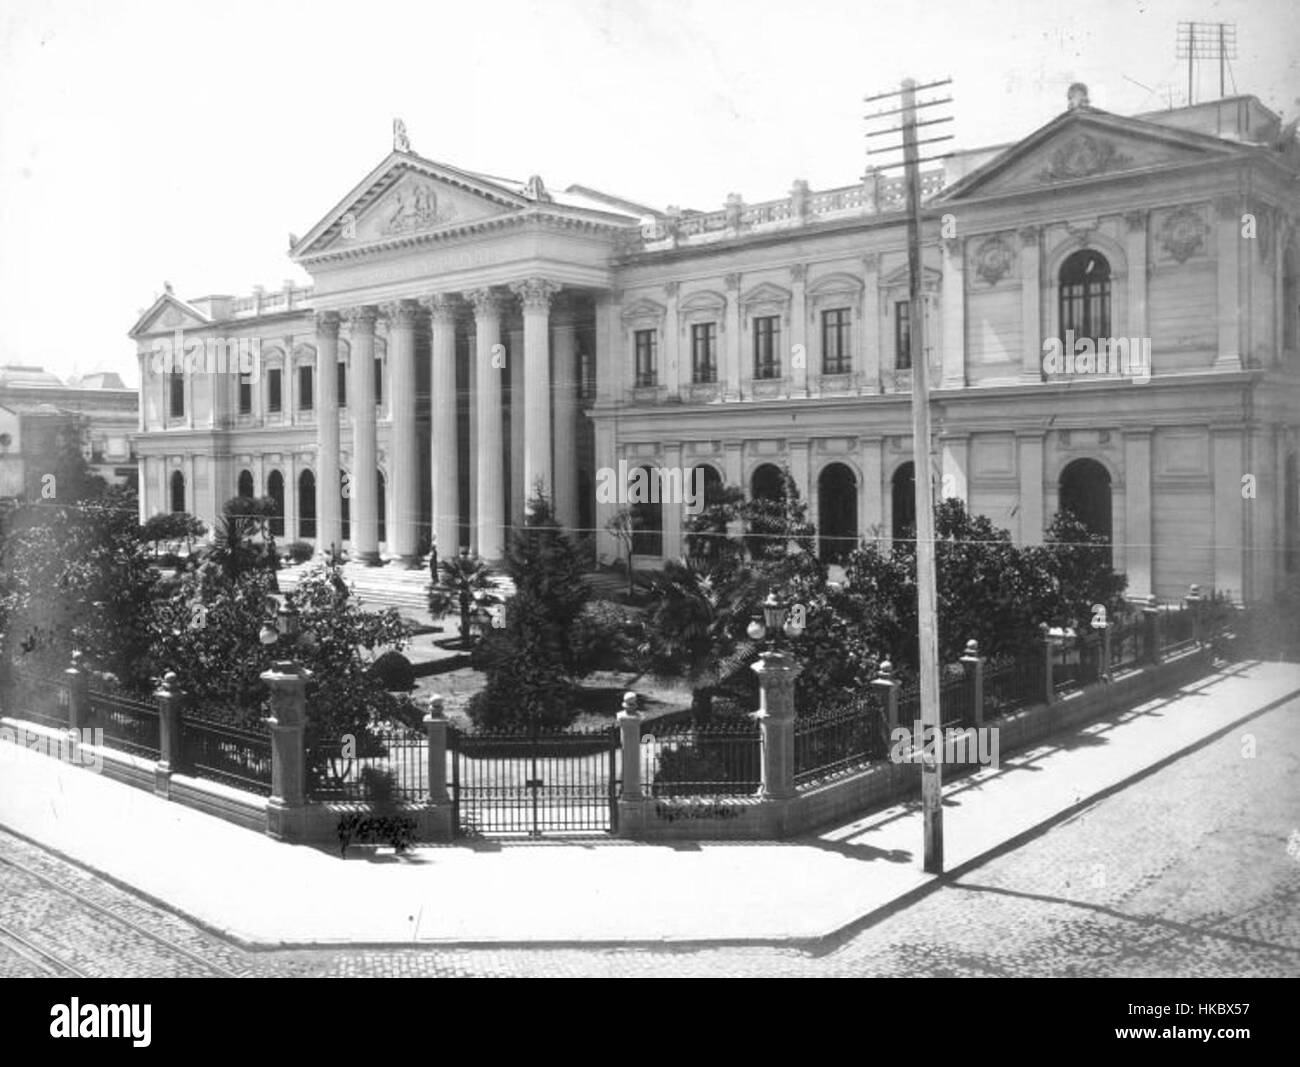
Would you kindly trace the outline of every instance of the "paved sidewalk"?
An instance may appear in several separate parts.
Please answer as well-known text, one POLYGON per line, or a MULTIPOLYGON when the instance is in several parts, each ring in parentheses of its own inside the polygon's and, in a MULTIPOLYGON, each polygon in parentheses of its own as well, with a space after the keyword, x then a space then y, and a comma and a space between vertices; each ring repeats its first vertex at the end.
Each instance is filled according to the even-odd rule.
MULTIPOLYGON (((643 844, 613 841, 425 846, 406 859, 354 849, 347 860, 317 849, 283 844, 85 771, 9 746, 0 755, 0 823, 244 943, 267 945, 390 943, 788 942, 819 938, 915 898, 936 883, 920 870, 921 818, 917 803, 896 806, 818 835, 790 842, 643 844)), ((1003 761, 1000 768, 964 778, 945 788, 946 860, 950 873, 1018 840, 1271 706, 1300 696, 1300 664, 1242 664, 1003 761)))

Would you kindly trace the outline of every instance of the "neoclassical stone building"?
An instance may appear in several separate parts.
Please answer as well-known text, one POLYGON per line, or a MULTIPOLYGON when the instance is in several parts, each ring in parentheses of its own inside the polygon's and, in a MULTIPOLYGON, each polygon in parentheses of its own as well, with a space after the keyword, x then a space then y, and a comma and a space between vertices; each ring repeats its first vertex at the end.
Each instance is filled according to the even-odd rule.
MULTIPOLYGON (((706 480, 771 493, 781 468, 791 471, 831 556, 862 537, 898 537, 911 520, 910 346, 902 182, 870 172, 857 184, 818 192, 797 181, 787 197, 750 205, 733 195, 719 212, 653 208, 573 185, 561 193, 471 173, 415 155, 401 134, 393 151, 289 250, 315 286, 184 301, 167 291, 130 331, 140 350, 141 514, 180 508, 210 519, 237 492, 282 499, 285 536, 347 545, 356 559, 414 566, 431 530, 442 553, 459 544, 496 559, 534 484, 544 486, 566 526, 594 534, 599 556, 612 559, 617 546, 605 526, 621 505, 595 498, 597 471, 619 465, 705 469, 706 480), (240 343, 261 351, 255 373, 156 366, 159 342, 181 336, 233 352, 240 343)), ((956 155, 926 179, 926 353, 931 369, 936 485, 1032 544, 1063 505, 1109 536, 1133 595, 1179 596, 1194 582, 1251 601, 1268 595, 1300 566, 1300 187, 1300 152, 1275 115, 1250 96, 1125 118, 1092 108, 1077 85, 1064 112, 1017 144, 956 155), (1078 363, 1070 374, 1044 370, 1045 341, 1065 337, 1150 346, 1149 381, 1078 363)), ((682 551, 682 507, 641 504, 640 551, 665 558, 682 551)))

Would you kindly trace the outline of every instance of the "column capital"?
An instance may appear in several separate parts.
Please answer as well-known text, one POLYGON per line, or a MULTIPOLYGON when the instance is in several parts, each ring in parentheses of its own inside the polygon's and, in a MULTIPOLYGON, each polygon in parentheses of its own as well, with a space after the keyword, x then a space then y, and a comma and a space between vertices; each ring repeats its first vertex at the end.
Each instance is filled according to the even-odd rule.
POLYGON ((1019 229, 1017 233, 1023 247, 1028 248, 1037 248, 1037 246, 1041 232, 1041 227, 1037 226, 1026 226, 1019 229))
POLYGON ((492 317, 499 317, 503 312, 504 297, 499 291, 491 287, 486 287, 467 291, 462 294, 466 300, 470 303, 477 318, 492 317))
POLYGON ((380 306, 379 311, 383 318, 389 322, 390 326, 403 327, 410 327, 415 325, 420 309, 416 301, 408 299, 402 299, 388 302, 380 306))
POLYGON ((805 282, 807 268, 805 264, 795 264, 789 267, 789 274, 791 282, 796 283, 805 282))
POLYGON ((453 294, 439 293, 420 298, 419 304, 429 312, 432 322, 441 324, 454 323, 459 304, 458 300, 453 294))
POLYGON ((953 268, 958 269, 964 269, 964 256, 965 238, 955 237, 951 238, 943 238, 941 243, 946 256, 953 261, 953 268))
POLYGON ((342 314, 343 318, 347 321, 351 330, 355 332, 373 332, 378 315, 377 308, 373 305, 362 305, 345 309, 342 314))
POLYGON ((1147 225, 1148 213, 1143 210, 1126 212, 1123 216, 1129 232, 1133 233, 1144 231, 1147 225))
POLYGON ((562 289, 559 284, 540 277, 532 277, 521 281, 512 283, 508 287, 522 303, 525 311, 541 312, 549 312, 552 298, 562 289))
POLYGON ((329 337, 337 337, 340 324, 340 314, 336 311, 320 311, 315 313, 314 320, 317 333, 329 337))
POLYGON ((726 290, 734 292, 738 292, 741 284, 741 273, 729 273, 724 278, 724 283, 726 290))

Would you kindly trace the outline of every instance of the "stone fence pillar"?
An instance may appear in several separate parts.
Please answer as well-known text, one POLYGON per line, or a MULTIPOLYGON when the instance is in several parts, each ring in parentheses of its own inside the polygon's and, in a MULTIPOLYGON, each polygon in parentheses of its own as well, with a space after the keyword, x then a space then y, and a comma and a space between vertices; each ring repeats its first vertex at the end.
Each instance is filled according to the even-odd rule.
POLYGON ((784 799, 794 796, 794 772, 793 731, 795 714, 794 701, 794 683, 802 668, 784 652, 768 651, 751 668, 758 675, 761 692, 760 709, 756 715, 761 734, 762 772, 760 795, 765 799, 784 799))
POLYGON ((186 695, 179 685, 179 680, 175 672, 168 671, 164 676, 161 684, 154 694, 159 709, 159 759, 155 766, 155 794, 169 798, 171 780, 174 772, 185 769, 181 744, 182 710, 186 695))
POLYGON ((1156 596, 1153 594, 1148 598, 1146 606, 1142 610, 1144 629, 1144 638, 1146 646, 1146 656, 1152 664, 1160 664, 1160 612, 1156 596))
POLYGON ((974 638, 967 642, 964 654, 959 661, 964 665, 972 690, 974 726, 982 728, 984 715, 983 684, 983 673, 984 659, 979 655, 978 644, 974 638))
POLYGON ((71 653, 71 665, 63 672, 67 689, 67 723, 69 731, 74 735, 74 745, 80 741, 82 728, 88 724, 90 718, 89 695, 89 677, 83 666, 84 657, 82 652, 78 650, 71 653))
POLYGON ((304 735, 307 674, 299 664, 289 661, 281 661, 259 676, 270 691, 271 714, 268 720, 272 745, 272 794, 267 805, 267 833, 278 839, 298 839, 304 827, 304 735))
POLYGON ((622 799, 629 801, 639 801, 643 799, 641 757, 641 730, 642 718, 638 709, 638 696, 629 690, 623 697, 622 708, 616 717, 621 734, 620 739, 622 766, 622 799))
POLYGON ((886 713, 888 729, 892 733, 899 726, 898 699, 898 691, 900 683, 894 678, 892 664, 886 660, 879 665, 876 678, 870 683, 883 703, 886 713))
POLYGON ((1044 651, 1044 701, 1047 705, 1054 701, 1054 656, 1056 645, 1046 623, 1040 623, 1040 630, 1044 651))
POLYGON ((451 841, 454 835, 452 803, 447 788, 448 723, 444 711, 444 698, 440 695, 434 694, 429 697, 427 712, 423 720, 426 730, 427 752, 427 775, 428 791, 427 804, 430 812, 431 824, 428 828, 429 839, 437 841, 451 841))

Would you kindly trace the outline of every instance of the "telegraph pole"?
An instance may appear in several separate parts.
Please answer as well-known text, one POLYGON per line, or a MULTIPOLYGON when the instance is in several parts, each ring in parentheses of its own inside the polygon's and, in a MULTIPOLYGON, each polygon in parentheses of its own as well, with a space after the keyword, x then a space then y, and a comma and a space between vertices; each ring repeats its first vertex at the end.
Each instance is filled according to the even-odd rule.
MULTIPOLYGON (((900 95, 901 108, 880 114, 902 114, 900 127, 868 133, 869 137, 901 132, 908 217, 910 356, 912 375, 912 412, 919 640, 920 692, 922 739, 913 738, 913 745, 922 745, 922 792, 924 835, 924 870, 929 873, 943 873, 942 770, 942 747, 940 727, 936 572, 927 353, 925 339, 924 279, 921 242, 921 190, 919 145, 951 140, 950 135, 918 140, 917 128, 952 121, 947 116, 918 121, 917 109, 951 103, 951 98, 917 104, 916 92, 951 84, 951 79, 920 86, 911 78, 903 80, 900 91, 866 98, 868 102, 900 95)), ((880 148, 868 154, 891 152, 897 148, 880 148)))

